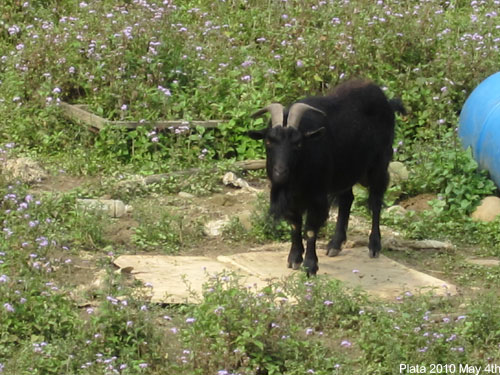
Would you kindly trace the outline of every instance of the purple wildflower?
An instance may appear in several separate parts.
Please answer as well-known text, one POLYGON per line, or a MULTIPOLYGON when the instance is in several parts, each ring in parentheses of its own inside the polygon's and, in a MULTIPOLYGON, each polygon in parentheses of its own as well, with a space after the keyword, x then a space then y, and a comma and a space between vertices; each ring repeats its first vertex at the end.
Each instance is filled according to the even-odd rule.
POLYGON ((351 347, 352 345, 352 343, 351 342, 347 340, 343 340, 340 345, 343 347, 351 347))

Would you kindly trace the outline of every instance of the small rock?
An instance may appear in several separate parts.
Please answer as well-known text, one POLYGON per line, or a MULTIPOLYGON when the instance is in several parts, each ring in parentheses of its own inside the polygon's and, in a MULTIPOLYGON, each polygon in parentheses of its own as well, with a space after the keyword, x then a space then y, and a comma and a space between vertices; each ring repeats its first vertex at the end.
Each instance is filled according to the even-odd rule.
POLYGON ((208 222, 204 225, 204 234, 211 237, 216 237, 221 235, 224 228, 227 224, 228 224, 229 220, 226 216, 224 219, 215 220, 208 222))
POLYGON ((476 220, 486 222, 490 222, 494 220, 500 213, 500 198, 494 196, 490 196, 483 199, 481 203, 472 214, 471 217, 476 220))
POLYGON ((195 197, 194 195, 186 192, 182 192, 182 191, 178 193, 178 196, 185 199, 191 199, 195 197))
POLYGON ((388 169, 390 176, 390 185, 392 186, 394 185, 402 182, 408 180, 409 176, 409 173, 406 167, 403 163, 396 161, 390 163, 388 169))
POLYGON ((248 185, 240 183, 244 180, 239 179, 233 172, 228 172, 223 176, 222 181, 224 185, 228 186, 230 185, 236 187, 242 187, 242 185, 248 185))
POLYGON ((407 210, 401 206, 399 205, 395 205, 386 209, 387 212, 402 216, 403 216, 406 214, 407 210))
POLYGON ((9 159, 5 162, 3 170, 4 173, 11 176, 12 178, 29 184, 39 182, 47 178, 48 175, 40 165, 39 163, 31 159, 24 157, 14 159, 9 159))
POLYGON ((232 172, 227 172, 223 177, 222 181, 224 185, 237 187, 253 192, 258 192, 258 189, 256 189, 252 187, 248 184, 248 182, 241 178, 239 178, 232 172))

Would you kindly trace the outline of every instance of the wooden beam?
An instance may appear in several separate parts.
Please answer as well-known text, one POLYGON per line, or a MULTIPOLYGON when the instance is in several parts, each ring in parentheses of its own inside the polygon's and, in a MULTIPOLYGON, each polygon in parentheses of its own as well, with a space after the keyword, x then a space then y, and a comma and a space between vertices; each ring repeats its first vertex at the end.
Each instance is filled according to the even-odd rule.
MULTIPOLYGON (((162 180, 167 179, 173 177, 180 177, 185 176, 194 175, 203 171, 199 168, 189 168, 191 169, 169 172, 171 173, 166 173, 151 175, 130 180, 121 181, 116 184, 117 189, 124 187, 130 188, 136 186, 144 185, 148 185, 161 182, 162 180)), ((240 169, 245 170, 255 170, 265 168, 266 162, 267 161, 258 159, 259 160, 253 160, 239 161, 234 163, 234 166, 240 169)), ((212 168, 210 171, 217 172, 218 168, 212 168)))
POLYGON ((82 122, 91 127, 101 130, 107 125, 108 121, 83 109, 82 106, 71 105, 61 101, 60 106, 63 111, 63 114, 69 119, 75 121, 82 122))
POLYGON ((194 121, 183 121, 179 120, 165 121, 148 121, 144 122, 130 121, 113 121, 107 120, 88 111, 86 105, 72 105, 65 102, 61 102, 60 105, 64 115, 70 120, 84 123, 86 125, 101 130, 106 126, 118 127, 130 129, 134 129, 140 126, 145 126, 162 130, 165 129, 169 129, 174 130, 183 127, 193 128, 199 126, 207 128, 216 128, 224 121, 220 120, 194 121))
MULTIPOLYGON (((198 168, 193 168, 185 170, 175 171, 169 173, 150 175, 143 178, 144 183, 147 185, 160 182, 161 180, 173 177, 187 176, 199 173, 202 170, 198 168)), ((266 160, 248 160, 246 161, 239 161, 234 163, 234 166, 239 169, 246 170, 255 170, 265 168, 266 160)), ((216 172, 218 168, 214 168, 213 171, 216 172)))
POLYGON ((140 126, 144 126, 153 127, 160 130, 169 129, 174 130, 183 127, 193 128, 194 127, 199 126, 207 128, 215 128, 223 121, 219 120, 195 121, 185 121, 174 120, 170 121, 152 121, 140 122, 118 121, 110 121, 108 125, 119 127, 124 127, 130 129, 136 128, 140 126))
POLYGON ((260 159, 256 159, 258 160, 248 160, 235 162, 235 166, 240 169, 245 170, 255 170, 262 169, 266 167, 266 160, 260 159))

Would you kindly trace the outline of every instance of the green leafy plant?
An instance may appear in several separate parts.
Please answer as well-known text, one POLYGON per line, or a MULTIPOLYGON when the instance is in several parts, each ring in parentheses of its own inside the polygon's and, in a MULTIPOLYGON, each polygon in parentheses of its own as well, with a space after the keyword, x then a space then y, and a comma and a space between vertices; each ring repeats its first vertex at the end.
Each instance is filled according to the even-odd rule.
MULTIPOLYGON (((470 150, 464 151, 459 148, 455 133, 447 132, 442 140, 430 148, 426 147, 419 150, 415 156, 415 163, 412 170, 416 174, 415 178, 409 179, 405 187, 408 191, 431 192, 437 192, 444 203, 441 208, 460 214, 470 214, 482 197, 493 193, 495 189, 494 183, 488 179, 486 171, 478 171, 478 166, 471 155, 470 150)), ((437 211, 439 205, 435 205, 437 211)))
MULTIPOLYGON (((304 96, 327 93, 337 82, 360 75, 381 84, 389 97, 401 97, 409 113, 396 122, 395 159, 404 162, 411 171, 410 179, 393 191, 408 196, 428 191, 440 195, 428 212, 386 217, 385 222, 412 238, 445 238, 471 246, 475 255, 499 256, 499 222, 476 223, 466 217, 484 194, 494 193, 493 185, 458 144, 455 133, 457 114, 474 86, 498 70, 497 6, 496 2, 432 1, 421 2, 301 1, 189 1, 177 2, 152 0, 0 1, 0 223, 0 372, 16 374, 186 374, 386 374, 399 372, 399 363, 463 363, 483 365, 487 361, 498 362, 498 300, 493 294, 472 292, 467 298, 440 299, 404 294, 395 301, 379 301, 320 278, 306 280, 302 275, 258 290, 241 285, 232 275, 213 276, 205 291, 205 300, 198 306, 156 307, 132 296, 125 276, 112 273, 109 242, 104 234, 110 218, 75 207, 76 195, 123 197, 128 202, 153 193, 164 195, 185 191, 204 196, 220 188, 217 166, 239 159, 263 158, 263 146, 247 138, 246 131, 266 126, 264 119, 250 120, 251 112, 273 101, 288 104, 304 96), (101 178, 156 174, 198 168, 201 172, 122 192, 111 183, 70 194, 55 195, 35 194, 28 186, 5 179, 3 169, 7 159, 26 155, 43 163, 49 171, 101 178), (214 129, 196 128, 164 129, 140 126, 133 130, 107 128, 96 133, 65 118, 59 101, 84 105, 93 113, 110 120, 136 121, 222 119, 224 124, 214 129), (82 304, 74 299, 74 280, 64 283, 64 279, 84 269, 71 261, 78 253, 93 258, 98 267, 109 271, 105 282, 82 304)), ((200 230, 175 211, 151 214, 137 214, 136 246, 153 251, 176 251, 189 243, 198 243, 200 230)), ((427 261, 441 265, 449 278, 462 285, 466 294, 471 283, 494 290, 499 284, 498 270, 465 265, 459 251, 444 255, 412 255, 428 271, 427 261)), ((268 218, 267 198, 260 198, 254 216, 254 229, 244 236, 235 220, 226 231, 247 241, 289 240, 288 225, 268 218)))
POLYGON ((191 222, 179 215, 162 209, 158 210, 154 207, 148 206, 138 210, 134 214, 140 224, 133 229, 132 240, 135 245, 140 248, 147 251, 158 250, 168 254, 176 254, 187 243, 191 244, 199 240, 202 235, 202 231, 200 221, 195 220, 191 222))
POLYGON ((252 228, 249 234, 259 241, 273 240, 274 241, 285 241, 289 239, 290 233, 290 229, 289 225, 286 221, 273 218, 269 211, 269 206, 268 197, 262 194, 260 194, 257 199, 256 204, 251 216, 252 228))

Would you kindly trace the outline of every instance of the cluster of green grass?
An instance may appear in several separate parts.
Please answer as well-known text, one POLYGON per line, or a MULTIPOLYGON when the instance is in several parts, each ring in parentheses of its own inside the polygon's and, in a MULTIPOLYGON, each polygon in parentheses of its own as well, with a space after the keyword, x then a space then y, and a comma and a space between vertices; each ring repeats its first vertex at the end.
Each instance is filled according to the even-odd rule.
POLYGON ((437 139, 456 126, 456 114, 460 109, 468 92, 484 78, 495 71, 499 40, 495 33, 498 24, 494 5, 480 2, 379 2, 370 6, 354 1, 312 1, 302 2, 232 1, 183 3, 146 1, 31 2, 23 4, 7 0, 2 5, 2 32, 0 42, 2 88, 4 136, 21 147, 50 154, 58 153, 64 146, 81 144, 79 158, 89 153, 85 148, 92 144, 96 149, 88 156, 94 165, 97 157, 109 164, 137 162, 146 170, 156 170, 155 162, 171 159, 191 164, 198 158, 251 157, 263 154, 258 144, 245 138, 244 133, 249 126, 248 114, 258 107, 271 101, 289 102, 304 95, 324 92, 345 78, 356 76, 368 77, 384 86, 389 96, 401 96, 410 114, 399 126, 398 142, 403 140, 402 159, 413 155, 411 147, 416 141, 437 139), (98 137, 89 138, 73 127, 73 134, 63 133, 57 104, 59 100, 87 104, 96 113, 107 118, 131 120, 180 119, 187 120, 209 118, 227 120, 226 126, 214 131, 193 130, 189 137, 168 133, 155 134, 152 128, 129 133, 109 131, 98 137))
POLYGON ((403 187, 403 194, 410 195, 425 192, 438 192, 446 203, 445 208, 458 215, 469 214, 481 197, 495 190, 484 174, 475 173, 476 166, 462 150, 456 136, 457 116, 466 97, 478 83, 496 70, 496 59, 500 43, 497 12, 494 2, 439 1, 411 2, 383 1, 369 5, 356 1, 217 1, 182 2, 134 1, 30 2, 4 1, 1 6, 0 58, 2 136, 4 143, 15 144, 17 152, 56 162, 69 172, 91 174, 107 172, 126 171, 150 174, 231 159, 263 157, 262 146, 245 135, 248 128, 263 126, 262 119, 249 122, 249 113, 272 100, 287 103, 306 95, 324 93, 346 78, 361 76, 369 78, 380 84, 390 97, 400 96, 410 115, 398 120, 395 158, 406 163, 414 173, 411 182, 403 187), (107 129, 95 135, 63 118, 58 104, 61 100, 88 105, 92 111, 106 118, 137 121, 167 119, 221 119, 225 122, 217 129, 196 128, 159 131, 153 128, 140 127, 134 131, 107 129))
MULTIPOLYGON (((385 217, 385 222, 416 238, 447 238, 483 247, 477 254, 498 256, 499 223, 479 224, 466 217, 482 197, 496 190, 467 152, 462 151, 456 133, 457 115, 471 89, 497 69, 499 41, 498 1, 380 1, 374 2, 334 0, 280 1, 174 1, 140 0, 106 1, 7 0, 0 2, 0 169, 6 159, 23 154, 43 161, 50 171, 114 175, 113 183, 88 190, 88 196, 110 194, 127 200, 154 192, 175 193, 181 190, 205 195, 214 189, 214 164, 227 160, 263 157, 262 145, 246 138, 246 130, 263 126, 263 119, 249 121, 249 113, 273 100, 288 103, 302 96, 323 93, 348 77, 363 76, 378 82, 390 97, 401 96, 409 114, 398 121, 394 158, 404 162, 412 172, 409 181, 392 188, 403 197, 430 191, 439 195, 428 213, 385 217), (96 134, 63 118, 59 101, 88 105, 94 113, 112 120, 221 119, 225 122, 217 129, 196 128, 160 131, 142 126, 133 131, 108 128, 96 134), (114 182, 120 175, 161 173, 202 166, 199 178, 176 178, 152 187, 116 191, 114 182)), ((306 280, 300 275, 258 291, 241 284, 233 275, 215 275, 206 286, 202 304, 169 309, 142 302, 142 296, 132 296, 126 277, 113 272, 108 256, 95 250, 118 251, 104 237, 109 218, 76 206, 76 193, 34 196, 23 185, 0 179, 0 374, 308 374, 399 374, 399 364, 468 363, 482 366, 499 361, 500 325, 498 297, 483 293, 470 298, 438 299, 406 293, 395 301, 380 302, 321 278, 306 280), (102 255, 99 266, 109 271, 105 283, 88 295, 89 305, 79 305, 71 295, 77 284, 71 277, 80 270, 74 261, 82 250, 102 255)), ((134 214, 140 222, 131 238, 138 249, 177 251, 188 241, 200 240, 182 216, 166 211, 157 217, 145 207, 134 214)), ((287 238, 283 223, 271 224, 263 200, 259 201, 253 219, 253 229, 247 233, 236 220, 227 228, 224 236, 254 241, 287 238)), ((449 272, 459 272, 456 283, 498 287, 500 278, 496 267, 486 271, 457 262, 456 254, 431 256, 449 272)))
MULTIPOLYGON (((121 342, 125 337, 120 330, 128 329, 123 319, 135 319, 140 310, 129 307, 134 302, 125 300, 121 305, 107 295, 105 290, 100 290, 99 314, 94 314, 94 308, 78 308, 74 300, 69 297, 71 290, 77 286, 72 283, 72 274, 77 269, 73 263, 73 258, 78 249, 94 249, 102 246, 102 222, 97 215, 76 209, 75 197, 33 196, 21 185, 8 185, 2 178, 1 185, 1 202, 2 240, 0 244, 0 293, 2 300, 0 319, 0 370, 7 374, 21 374, 78 373, 97 373, 91 370, 84 371, 87 362, 105 363, 112 356, 123 361, 129 356, 130 348, 144 341, 146 336, 151 340, 149 331, 144 330, 142 324, 143 318, 139 316, 126 339, 132 343, 124 347, 121 342), (114 305, 119 305, 124 311, 118 314, 112 312, 114 305)), ((109 293, 118 293, 110 286, 109 293)), ((128 362, 131 367, 135 362, 128 362)))
POLYGON ((0 372, 7 374, 188 374, 364 374, 368 372, 378 374, 398 373, 400 363, 416 363, 429 366, 436 363, 482 365, 499 361, 500 321, 498 299, 491 294, 478 295, 471 302, 461 298, 438 298, 406 292, 393 301, 382 302, 371 299, 362 292, 346 290, 339 282, 318 277, 310 280, 300 273, 259 290, 254 285, 245 285, 233 274, 208 275, 201 304, 167 308, 143 302, 144 296, 132 293, 125 276, 114 273, 107 256, 103 253, 102 266, 109 271, 103 284, 86 292, 88 303, 78 304, 71 296, 76 286, 72 278, 79 266, 72 261, 79 249, 105 246, 99 239, 105 222, 90 212, 78 209, 73 195, 33 197, 23 185, 9 185, 2 182, 0 211, 4 240, 0 245, 0 292, 2 299, 0 319, 0 372), (78 225, 79 237, 71 237, 78 225))
MULTIPOLYGON (((117 274, 109 261, 115 251, 123 251, 104 239, 103 234, 110 219, 77 205, 75 193, 32 195, 25 185, 0 182, 0 217, 3 240, 0 247, 0 371, 6 374, 159 374, 166 373, 191 374, 364 374, 368 372, 378 374, 399 373, 402 362, 429 366, 436 364, 465 364, 482 366, 499 361, 500 330, 499 307, 495 291, 500 283, 498 267, 488 270, 458 262, 456 254, 432 257, 433 264, 440 262, 444 270, 462 274, 455 281, 465 286, 476 285, 492 288, 471 297, 438 298, 406 292, 392 301, 378 301, 359 291, 348 290, 338 282, 320 277, 309 279, 300 273, 259 290, 253 285, 245 285, 233 274, 207 275, 202 304, 168 307, 147 303, 145 296, 133 292, 126 274, 117 274), (104 282, 75 296, 79 284, 75 276, 79 271, 78 257, 81 250, 94 251, 100 249, 99 265, 108 272, 104 282)), ((156 211, 144 206, 135 214, 141 225, 136 231, 136 247, 174 252, 183 245, 181 236, 195 238, 179 216, 162 212, 160 221, 155 219, 156 211)), ((281 231, 270 230, 264 200, 259 199, 253 221, 255 228, 244 236, 244 240, 263 240, 281 231)))

